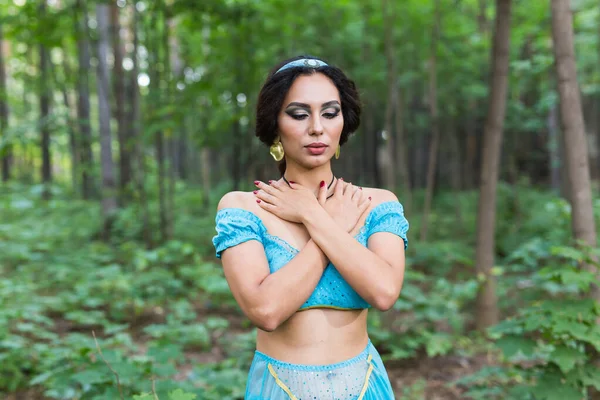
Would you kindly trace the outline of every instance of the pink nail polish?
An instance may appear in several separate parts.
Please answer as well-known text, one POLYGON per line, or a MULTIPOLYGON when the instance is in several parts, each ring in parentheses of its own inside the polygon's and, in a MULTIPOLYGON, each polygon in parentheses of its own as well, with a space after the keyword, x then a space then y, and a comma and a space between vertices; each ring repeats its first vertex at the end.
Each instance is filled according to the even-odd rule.
POLYGON ((291 181, 289 181, 290 184, 294 184, 297 182, 291 181))
POLYGON ((268 180, 269 184, 272 184, 273 180, 269 180, 269 182, 268 180))
POLYGON ((254 181, 254 184, 257 185, 259 184, 259 181, 254 181))
POLYGON ((371 200, 371 197, 367 198, 370 200, 371 200))
POLYGON ((359 187, 360 190, 362 190, 362 187, 359 187))
POLYGON ((259 199, 257 199, 256 202, 259 203, 262 201, 259 199))
POLYGON ((255 190, 255 191, 252 192, 255 194, 257 194, 259 192, 255 190))
POLYGON ((323 187, 325 184, 325 182, 323 181, 320 182, 320 187, 323 187))

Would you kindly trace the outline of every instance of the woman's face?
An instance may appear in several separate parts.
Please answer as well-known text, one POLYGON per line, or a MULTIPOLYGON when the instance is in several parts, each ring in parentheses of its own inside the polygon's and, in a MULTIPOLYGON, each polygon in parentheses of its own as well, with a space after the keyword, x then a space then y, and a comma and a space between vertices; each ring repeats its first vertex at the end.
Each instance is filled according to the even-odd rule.
POLYGON ((320 73, 308 75, 300 75, 293 83, 284 100, 283 105, 278 117, 279 134, 283 145, 287 162, 294 162, 306 168, 313 168, 329 161, 336 151, 344 124, 339 93, 332 81, 326 76, 320 73))

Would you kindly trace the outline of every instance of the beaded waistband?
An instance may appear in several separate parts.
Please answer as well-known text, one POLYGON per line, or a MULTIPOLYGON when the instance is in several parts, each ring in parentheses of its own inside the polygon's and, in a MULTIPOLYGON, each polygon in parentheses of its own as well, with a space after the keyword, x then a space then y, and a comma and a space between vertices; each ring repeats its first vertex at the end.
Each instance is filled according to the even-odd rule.
POLYGON ((374 347, 370 340, 369 341, 365 349, 358 355, 344 361, 332 364, 321 365, 299 364, 291 363, 278 360, 271 357, 255 349, 255 358, 275 366, 296 370, 311 371, 330 371, 330 370, 347 366, 362 360, 366 360, 374 347))

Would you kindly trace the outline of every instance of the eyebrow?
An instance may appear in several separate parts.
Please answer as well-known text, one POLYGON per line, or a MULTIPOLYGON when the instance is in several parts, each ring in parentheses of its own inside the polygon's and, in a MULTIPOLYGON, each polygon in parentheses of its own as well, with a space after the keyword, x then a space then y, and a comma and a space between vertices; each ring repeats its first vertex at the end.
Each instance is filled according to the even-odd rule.
MULTIPOLYGON (((286 108, 293 106, 309 109, 311 108, 308 104, 304 103, 294 102, 292 102, 288 104, 286 108)), ((323 103, 321 107, 322 109, 325 108, 335 105, 337 105, 341 107, 340 103, 336 100, 334 100, 323 103)))

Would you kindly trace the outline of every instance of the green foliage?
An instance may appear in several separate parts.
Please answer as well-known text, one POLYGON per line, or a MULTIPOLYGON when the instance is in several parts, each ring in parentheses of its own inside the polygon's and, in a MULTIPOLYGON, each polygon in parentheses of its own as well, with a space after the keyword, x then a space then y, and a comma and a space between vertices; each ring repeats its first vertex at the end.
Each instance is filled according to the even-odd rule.
MULTIPOLYGON (((216 263, 205 261, 194 243, 172 241, 151 250, 132 240, 115 240, 118 245, 108 246, 92 239, 97 228, 97 207, 60 198, 60 193, 47 207, 39 203, 39 192, 16 186, 11 194, 2 198, 4 206, 0 212, 0 271, 5 278, 0 281, 0 369, 0 393, 12 392, 28 386, 40 387, 47 398, 119 399, 114 371, 118 374, 122 391, 127 397, 137 393, 146 396, 151 387, 151 377, 156 380, 156 394, 162 399, 235 399, 243 388, 249 356, 240 357, 247 363, 227 364, 207 363, 197 367, 191 355, 208 351, 218 342, 226 340, 237 342, 238 355, 251 353, 250 347, 241 345, 253 339, 246 336, 224 338, 230 321, 209 313, 217 305, 222 308, 234 303, 220 268, 216 263), (185 377, 178 376, 183 366, 194 372, 185 377), (91 335, 96 332, 98 344, 91 335)), ((214 224, 207 217, 205 224, 214 224)))
POLYGON ((588 389, 600 390, 600 370, 597 366, 600 353, 600 327, 597 322, 600 318, 600 305, 586 296, 596 279, 594 275, 580 267, 581 262, 593 263, 591 255, 598 250, 559 246, 553 246, 548 259, 544 253, 541 259, 547 265, 534 273, 532 278, 536 283, 535 287, 544 291, 537 299, 519 308, 516 314, 490 329, 489 333, 501 353, 505 366, 487 370, 456 383, 472 387, 468 394, 475 399, 484 398, 520 399, 533 398, 543 400, 577 400, 587 397, 588 389))
MULTIPOLYGON (((243 397, 245 381, 255 345, 255 333, 235 304, 209 241, 214 231, 214 215, 194 208, 202 194, 182 186, 176 239, 149 250, 138 241, 137 227, 132 227, 135 212, 125 207, 118 215, 113 243, 107 244, 97 241, 99 210, 96 205, 72 200, 59 186, 53 187, 55 198, 49 203, 40 202, 41 187, 11 185, 8 193, 0 198, 0 304, 0 393, 7 394, 33 385, 48 398, 119 399, 115 370, 125 398, 155 399, 185 398, 238 400, 243 397), (215 348, 223 352, 217 357, 211 356, 215 348)), ((538 399, 579 395, 598 383, 597 371, 592 368, 600 342, 598 328, 592 323, 599 315, 598 306, 582 297, 594 277, 577 266, 599 250, 577 248, 567 245, 569 209, 564 202, 540 191, 508 186, 499 190, 504 202, 499 208, 498 231, 511 233, 498 247, 506 256, 498 255, 499 291, 504 314, 512 316, 490 331, 494 350, 501 355, 501 364, 487 367, 454 383, 474 399, 538 399), (525 213, 518 211, 523 201, 541 205, 525 213), (560 389, 552 382, 564 382, 560 389)), ((469 224, 460 228, 465 235, 455 235, 455 203, 442 194, 436 207, 439 236, 427 244, 412 241, 402 295, 389 313, 369 312, 369 334, 387 361, 452 356, 471 357, 491 347, 466 334, 473 321, 473 304, 478 286, 474 273, 469 224)), ((474 221, 472 192, 459 196, 463 221, 474 221)), ((424 391, 424 381, 417 381, 402 389, 405 397, 418 399, 424 391)), ((596 202, 595 211, 599 217, 600 203, 596 202)))
POLYGON ((461 283, 453 283, 444 278, 429 279, 424 273, 408 270, 405 275, 405 281, 400 298, 394 306, 394 310, 399 312, 391 327, 383 324, 381 315, 374 312, 370 314, 371 318, 370 334, 374 342, 380 345, 390 352, 383 358, 390 359, 402 359, 415 357, 423 348, 429 357, 448 354, 455 346, 455 341, 464 330, 465 318, 463 311, 465 303, 473 300, 478 285, 474 279, 467 280, 461 283))

